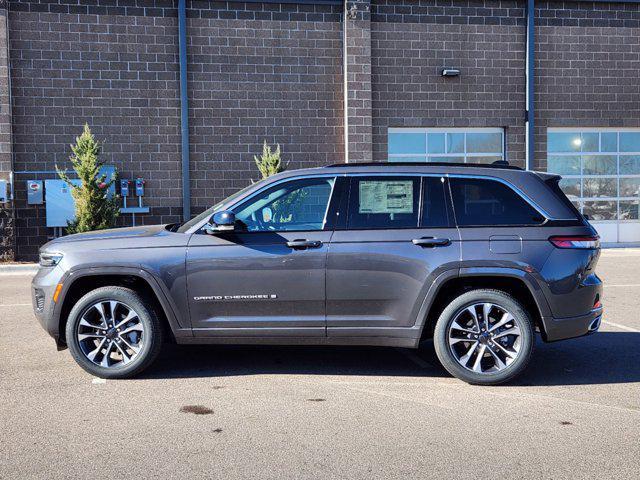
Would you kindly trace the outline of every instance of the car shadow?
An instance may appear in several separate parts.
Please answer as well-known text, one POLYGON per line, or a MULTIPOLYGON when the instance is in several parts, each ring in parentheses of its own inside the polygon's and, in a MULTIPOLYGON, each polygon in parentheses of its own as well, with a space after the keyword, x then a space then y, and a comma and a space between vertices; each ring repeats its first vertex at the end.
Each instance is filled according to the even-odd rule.
POLYGON ((514 386, 590 385, 640 382, 640 333, 632 332, 617 332, 605 331, 584 337, 552 343, 538 341, 531 364, 522 376, 508 385, 514 386))
MULTIPOLYGON (((427 341, 416 351, 382 347, 286 346, 178 345, 166 345, 157 361, 139 378, 147 379, 239 376, 267 374, 280 375, 313 375, 439 377, 449 376, 437 360, 432 342, 427 341)), ((532 361, 524 374, 508 385, 524 387, 530 386, 578 385, 640 382, 640 333, 628 332, 600 332, 595 335, 553 343, 545 343, 538 339, 532 361)))
POLYGON ((443 376, 448 375, 437 362, 433 368, 429 364, 426 368, 406 358, 404 350, 384 347, 311 346, 218 345, 166 345, 157 361, 138 378, 172 378, 217 377, 266 374, 285 375, 406 376, 443 376))

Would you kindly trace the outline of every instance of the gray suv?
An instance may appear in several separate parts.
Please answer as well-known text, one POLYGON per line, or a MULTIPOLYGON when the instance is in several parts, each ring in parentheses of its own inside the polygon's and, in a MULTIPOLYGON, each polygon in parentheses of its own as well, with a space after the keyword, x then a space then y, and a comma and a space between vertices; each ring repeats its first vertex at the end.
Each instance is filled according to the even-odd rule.
POLYGON ((164 340, 184 344, 284 344, 367 345, 417 348, 423 340, 432 338, 438 358, 452 375, 473 384, 498 384, 512 379, 524 370, 532 355, 536 331, 548 342, 580 336, 597 331, 602 314, 602 282, 595 273, 600 247, 596 232, 560 190, 558 176, 522 170, 508 165, 396 164, 346 164, 281 173, 238 192, 184 224, 116 229, 62 237, 41 247, 40 268, 32 284, 34 313, 60 349, 67 345, 81 367, 98 377, 121 378, 137 375, 154 361, 164 340))

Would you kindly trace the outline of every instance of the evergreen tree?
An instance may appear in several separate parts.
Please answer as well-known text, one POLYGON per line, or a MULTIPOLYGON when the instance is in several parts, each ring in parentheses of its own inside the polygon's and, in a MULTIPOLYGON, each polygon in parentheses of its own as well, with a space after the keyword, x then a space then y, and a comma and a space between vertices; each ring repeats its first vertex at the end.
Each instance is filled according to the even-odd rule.
POLYGON ((271 148, 265 140, 263 146, 263 150, 261 156, 254 156, 254 159, 263 179, 265 179, 272 175, 285 171, 287 166, 282 163, 280 145, 276 145, 276 150, 272 152, 271 148))
POLYGON ((75 202, 75 220, 68 222, 67 233, 77 233, 110 228, 114 227, 119 213, 117 198, 108 196, 108 189, 115 182, 115 177, 107 180, 105 175, 100 175, 99 172, 104 163, 98 159, 102 147, 94 137, 86 123, 82 134, 76 138, 76 144, 71 146, 72 154, 70 158, 73 169, 81 181, 80 185, 73 184, 67 175, 66 170, 61 171, 56 164, 56 169, 60 178, 68 184, 75 202))

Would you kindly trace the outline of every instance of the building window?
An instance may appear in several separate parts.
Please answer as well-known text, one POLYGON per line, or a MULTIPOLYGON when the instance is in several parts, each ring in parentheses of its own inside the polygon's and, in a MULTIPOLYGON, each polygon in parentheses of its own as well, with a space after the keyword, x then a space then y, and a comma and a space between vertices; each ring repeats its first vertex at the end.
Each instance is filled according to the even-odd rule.
POLYGON ((581 212, 596 221, 638 220, 640 200, 640 129, 549 129, 547 136, 547 171, 563 175, 560 185, 565 193, 581 212))
POLYGON ((500 160, 504 160, 504 131, 499 128, 480 128, 458 129, 426 128, 390 128, 388 132, 388 162, 445 162, 468 163, 490 163, 500 160))

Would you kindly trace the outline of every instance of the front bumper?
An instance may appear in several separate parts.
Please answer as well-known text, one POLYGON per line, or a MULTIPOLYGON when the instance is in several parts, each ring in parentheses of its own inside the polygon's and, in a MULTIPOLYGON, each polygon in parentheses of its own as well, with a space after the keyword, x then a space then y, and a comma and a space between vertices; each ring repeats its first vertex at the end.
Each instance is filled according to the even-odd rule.
POLYGON ((53 298, 57 285, 63 281, 64 273, 60 266, 49 268, 40 268, 32 281, 31 289, 33 309, 37 320, 47 333, 54 338, 58 347, 62 346, 61 339, 61 332, 59 332, 59 311, 58 304, 54 303, 53 298))
POLYGON ((599 329, 603 312, 603 307, 593 308, 588 314, 574 317, 562 318, 554 318, 552 317, 542 318, 544 329, 542 333, 545 341, 550 342, 578 337, 589 334, 594 333, 599 329))

